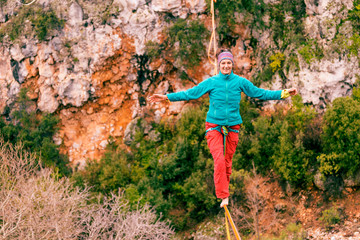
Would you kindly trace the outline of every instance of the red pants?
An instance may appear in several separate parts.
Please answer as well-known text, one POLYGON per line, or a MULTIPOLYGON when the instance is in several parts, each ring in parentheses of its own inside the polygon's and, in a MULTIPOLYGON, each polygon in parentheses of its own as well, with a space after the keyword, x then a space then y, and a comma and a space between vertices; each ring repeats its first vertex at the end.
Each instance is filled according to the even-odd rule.
MULTIPOLYGON (((224 135, 217 130, 214 130, 207 132, 206 137, 209 148, 214 160, 214 177, 215 189, 217 198, 223 199, 229 197, 229 186, 232 164, 232 158, 234 154, 239 140, 238 133, 229 131, 229 132, 226 138, 226 154, 224 157, 224 135)), ((206 129, 212 128, 218 126, 218 125, 206 122, 206 129)), ((240 125, 230 126, 231 129, 238 130, 240 129, 240 125)))

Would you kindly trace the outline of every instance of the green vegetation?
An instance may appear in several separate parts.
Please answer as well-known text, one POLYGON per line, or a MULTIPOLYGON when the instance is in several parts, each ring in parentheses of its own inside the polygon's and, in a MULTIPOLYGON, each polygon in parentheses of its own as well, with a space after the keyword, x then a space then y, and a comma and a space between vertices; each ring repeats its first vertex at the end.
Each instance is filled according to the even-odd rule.
POLYGON ((201 60, 206 53, 206 49, 203 43, 208 40, 209 32, 201 22, 196 20, 190 21, 182 19, 177 19, 165 32, 167 38, 164 43, 160 44, 152 41, 146 42, 146 53, 148 57, 152 60, 161 57, 169 57, 164 55, 166 54, 172 56, 177 63, 191 69, 200 64, 201 60))
POLYGON ((334 225, 340 222, 341 220, 341 215, 337 207, 334 206, 329 209, 322 211, 322 216, 320 219, 320 221, 322 221, 327 229, 331 229, 333 225, 334 225))
POLYGON ((8 35, 11 41, 15 41, 21 36, 30 35, 35 34, 40 41, 44 41, 53 30, 58 30, 64 27, 64 20, 59 19, 56 15, 54 11, 50 10, 46 11, 39 7, 30 7, 26 6, 21 8, 17 14, 12 16, 8 22, 4 24, 0 29, 0 39, 3 39, 5 35, 8 35), (33 26, 34 32, 25 29, 32 29, 33 26))
POLYGON ((265 82, 270 82, 275 73, 271 67, 272 66, 267 65, 264 69, 254 76, 253 79, 252 78, 254 84, 258 86, 262 83, 265 82))
POLYGON ((4 6, 7 2, 7 0, 0 0, 0 7, 4 6))
MULTIPOLYGON (((272 240, 301 240, 306 239, 307 235, 306 231, 303 228, 301 224, 291 223, 286 226, 286 229, 282 230, 279 237, 273 238, 270 239, 272 240)), ((266 240, 268 240, 267 238, 266 240)))
POLYGON ((348 18, 352 23, 355 32, 360 32, 360 0, 354 0, 353 3, 354 8, 350 11, 349 12, 348 18))
MULTIPOLYGON (((202 105, 184 113, 177 122, 146 123, 144 119, 139 119, 134 140, 127 150, 114 143, 108 145, 107 151, 101 160, 89 162, 84 170, 78 171, 71 176, 78 186, 89 186, 94 195, 100 194, 106 196, 110 194, 124 192, 124 196, 129 202, 129 207, 135 209, 148 203, 156 208, 157 213, 172 221, 177 230, 183 230, 200 222, 206 217, 216 215, 219 210, 217 201, 214 194, 213 175, 213 162, 204 137, 204 120, 208 107, 205 99, 202 105), (160 139, 152 140, 145 130, 148 124, 152 124, 153 130, 160 133, 160 139)), ((240 103, 244 124, 240 134, 238 147, 233 160, 233 171, 230 188, 232 199, 237 202, 244 202, 244 191, 246 175, 253 169, 252 160, 260 174, 268 174, 270 169, 280 178, 280 182, 288 183, 296 190, 304 189, 312 185, 313 177, 318 170, 329 180, 334 181, 341 176, 352 176, 360 166, 359 145, 360 140, 357 134, 359 130, 360 108, 358 102, 359 90, 355 87, 353 97, 345 97, 336 99, 326 112, 323 118, 311 107, 303 105, 300 96, 294 96, 292 109, 277 108, 271 115, 260 115, 257 105, 246 98, 240 103)), ((19 109, 11 114, 14 123, 0 122, 0 128, 3 139, 12 143, 22 142, 25 148, 42 157, 45 165, 56 169, 62 175, 68 174, 65 159, 59 154, 58 149, 52 142, 52 137, 56 130, 57 119, 49 115, 40 115, 25 112, 31 103, 26 96, 26 91, 22 90, 17 104, 19 109)), ((323 211, 322 221, 329 226, 339 221, 339 216, 335 210, 323 211)), ((284 239, 285 233, 301 239, 303 232, 299 225, 289 225, 279 239, 284 239)))
POLYGON ((153 60, 157 58, 161 55, 161 51, 164 50, 162 45, 158 43, 151 41, 149 41, 145 44, 146 48, 146 54, 147 54, 149 58, 153 60))
MULTIPOLYGON (((360 130, 360 104, 356 97, 342 97, 334 100, 331 107, 325 112, 322 128, 323 129, 322 140, 324 144, 323 153, 319 156, 320 166, 320 171, 325 175, 334 175, 343 174, 351 176, 357 172, 360 166, 360 137, 358 133, 360 130)), ((358 93, 356 89, 354 93, 358 93)))
POLYGON ((195 66, 199 65, 202 58, 206 53, 205 48, 203 45, 203 41, 208 39, 209 35, 208 31, 203 24, 198 21, 189 21, 182 19, 178 19, 167 31, 168 39, 168 43, 172 51, 173 56, 177 59, 177 57, 186 68, 192 68, 195 66))
POLYGON ((354 4, 354 8, 348 12, 348 17, 345 19, 341 21, 341 22, 337 27, 337 32, 335 38, 332 40, 333 48, 339 55, 344 53, 348 53, 348 57, 353 56, 357 57, 359 60, 360 37, 360 26, 359 22, 360 18, 360 0, 356 0, 352 3, 354 4), (352 26, 352 35, 349 36, 350 33, 345 33, 339 30, 343 25, 343 23, 349 21, 350 21, 352 26))
POLYGON ((351 54, 359 58, 360 41, 360 35, 357 33, 351 37, 349 42, 348 42, 346 46, 348 50, 350 53, 351 54))
POLYGON ((114 145, 110 146, 108 152, 99 163, 90 163, 84 171, 79 172, 74 176, 79 185, 87 184, 95 187, 91 190, 106 193, 120 189, 125 190, 125 194, 132 203, 139 201, 147 202, 156 207, 157 211, 170 219, 177 229, 182 229, 202 219, 215 211, 216 205, 212 175, 213 163, 204 137, 205 131, 203 125, 206 111, 206 107, 200 107, 184 113, 181 119, 174 125, 170 123, 162 123, 155 128, 161 133, 162 138, 160 142, 151 141, 144 133, 143 124, 138 123, 139 130, 135 135, 134 144, 131 145, 131 153, 127 154, 124 150, 114 145))
MULTIPOLYGON (((176 124, 165 122, 158 124, 153 124, 153 128, 161 134, 161 141, 152 141, 144 131, 144 120, 139 120, 137 133, 129 152, 114 144, 109 146, 108 151, 100 162, 90 162, 84 171, 77 172, 74 177, 79 185, 87 184, 93 187, 93 191, 107 194, 113 191, 124 190, 127 198, 132 205, 140 201, 141 205, 147 202, 156 207, 157 211, 172 221, 177 230, 184 229, 204 219, 204 217, 218 212, 212 177, 213 161, 206 144, 203 125, 207 108, 206 103, 200 107, 194 108, 183 114, 176 124)), ((294 189, 301 190, 312 185, 314 175, 318 169, 325 175, 326 179, 335 180, 339 173, 351 175, 359 166, 359 162, 358 147, 360 140, 356 133, 360 131, 358 122, 360 111, 353 98, 338 98, 331 107, 327 110, 323 119, 315 111, 312 107, 304 106, 300 96, 295 96, 293 100, 293 105, 291 109, 278 108, 270 115, 260 115, 258 109, 255 104, 245 98, 241 103, 241 108, 244 124, 239 139, 239 144, 233 160, 233 172, 230 189, 233 198, 241 202, 244 197, 244 172, 252 170, 252 160, 260 174, 267 174, 271 168, 275 174, 280 177, 281 182, 290 184, 294 189), (338 171, 330 171, 331 168, 338 171)), ((300 230, 293 235, 302 234, 300 230)))
POLYGON ((36 154, 40 158, 44 166, 53 168, 60 176, 69 175, 71 172, 67 166, 68 160, 65 155, 60 154, 59 149, 52 139, 53 135, 57 132, 58 128, 57 127, 58 119, 54 116, 44 113, 38 116, 35 111, 28 112, 31 103, 26 94, 27 90, 22 88, 17 101, 18 106, 18 110, 14 111, 9 115, 13 120, 9 123, 0 118, 0 133, 5 142, 8 142, 14 144, 19 144, 23 145, 24 149, 36 154))
POLYGON ((324 55, 323 51, 319 45, 316 41, 317 40, 310 40, 306 42, 298 52, 309 65, 311 63, 313 59, 321 60, 324 56, 324 55))
POLYGON ((273 72, 275 72, 282 68, 283 67, 283 63, 285 59, 285 55, 282 53, 277 53, 273 55, 270 58, 271 64, 270 62, 270 67, 271 67, 273 72))
POLYGON ((238 150, 234 157, 234 167, 237 169, 243 169, 250 170, 252 167, 247 159, 252 159, 260 172, 265 173, 269 168, 273 169, 286 181, 297 187, 305 186, 311 183, 312 175, 310 169, 316 165, 316 156, 320 150, 320 145, 313 139, 320 138, 319 133, 313 131, 312 125, 316 123, 317 115, 313 108, 304 106, 301 102, 301 98, 298 96, 293 98, 294 106, 285 115, 283 109, 279 109, 271 116, 260 116, 252 121, 253 129, 248 129, 245 125, 245 131, 241 133, 238 150))
POLYGON ((40 9, 35 12, 35 15, 31 18, 31 22, 34 24, 34 29, 37 36, 40 41, 44 41, 48 35, 52 30, 59 29, 63 28, 64 24, 64 20, 60 20, 57 16, 54 11, 44 11, 40 9))
MULTIPOLYGON (((267 5, 261 0, 229 0, 227 1, 217 1, 214 5, 216 11, 215 15, 219 22, 217 28, 217 33, 220 39, 220 45, 225 46, 231 46, 235 45, 235 41, 240 37, 233 33, 236 25, 240 23, 240 16, 235 14, 235 13, 243 15, 246 20, 247 24, 259 29, 264 27, 265 24, 262 19, 265 14, 267 10, 267 5)), ((210 10, 210 0, 207 0, 208 10, 210 10)))
POLYGON ((306 6, 304 0, 289 1, 283 0, 278 3, 269 6, 270 17, 271 21, 269 26, 272 31, 273 35, 273 39, 279 49, 282 51, 289 47, 292 49, 300 45, 305 41, 303 20, 306 14, 306 6))

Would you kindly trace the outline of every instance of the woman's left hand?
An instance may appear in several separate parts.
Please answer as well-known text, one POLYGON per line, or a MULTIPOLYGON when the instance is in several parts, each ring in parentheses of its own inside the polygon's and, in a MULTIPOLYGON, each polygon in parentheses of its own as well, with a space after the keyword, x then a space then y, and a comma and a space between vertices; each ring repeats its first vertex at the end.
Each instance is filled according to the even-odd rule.
POLYGON ((293 96, 297 94, 298 92, 296 88, 289 88, 291 89, 287 89, 287 90, 291 96, 293 96))

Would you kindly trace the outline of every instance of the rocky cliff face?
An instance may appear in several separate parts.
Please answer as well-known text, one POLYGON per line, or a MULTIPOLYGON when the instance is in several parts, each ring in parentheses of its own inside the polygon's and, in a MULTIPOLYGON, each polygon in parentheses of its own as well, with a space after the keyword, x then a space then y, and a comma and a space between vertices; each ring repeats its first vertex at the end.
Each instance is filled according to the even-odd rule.
MULTIPOLYGON (((30 34, 24 34, 14 41, 5 36, 0 46, 0 113, 5 114, 5 108, 14 108, 14 101, 21 88, 29 88, 28 96, 35 102, 38 110, 58 114, 61 120, 60 131, 55 140, 69 156, 72 163, 84 163, 85 159, 98 159, 104 151, 110 137, 124 137, 125 141, 131 141, 131 131, 138 117, 152 116, 157 122, 163 116, 179 113, 186 103, 160 104, 149 105, 145 99, 152 93, 165 93, 170 90, 177 91, 186 89, 214 74, 212 66, 204 55, 199 66, 189 69, 182 68, 173 56, 149 60, 145 52, 147 42, 163 43, 166 37, 163 30, 171 25, 167 18, 178 18, 191 20, 198 19, 210 30, 211 20, 205 0, 128 0, 84 1, 38 0, 34 3, 44 9, 53 9, 58 17, 65 20, 64 27, 42 42, 30 34), (188 80, 179 80, 180 72, 185 72, 188 80)), ((306 0, 305 32, 324 49, 325 57, 309 63, 298 54, 299 68, 286 72, 287 83, 276 73, 271 84, 264 84, 263 87, 275 89, 293 86, 298 87, 304 101, 320 108, 329 103, 336 97, 349 95, 359 72, 359 62, 357 57, 335 52, 333 42, 337 31, 350 38, 352 34, 352 25, 345 20, 349 10, 353 8, 353 2, 349 0, 336 1, 320 0, 306 0)), ((269 30, 253 32, 244 17, 241 24, 231 31, 240 37, 230 46, 235 56, 237 73, 250 79, 259 69, 259 56, 255 54, 250 42, 254 37, 258 42, 258 48, 263 49, 272 48, 274 44, 270 37, 273 33, 269 30)), ((1 28, 10 22, 20 9, 33 6, 22 6, 18 0, 9 0, 1 5, 0 16, 1 28)), ((208 39, 204 39, 204 48, 207 48, 208 39)))

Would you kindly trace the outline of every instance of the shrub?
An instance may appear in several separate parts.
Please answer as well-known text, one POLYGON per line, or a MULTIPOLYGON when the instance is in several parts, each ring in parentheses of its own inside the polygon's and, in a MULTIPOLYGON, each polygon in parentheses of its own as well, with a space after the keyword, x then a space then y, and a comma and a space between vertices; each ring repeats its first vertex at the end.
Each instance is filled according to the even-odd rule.
POLYGON ((58 30, 63 28, 64 24, 65 21, 58 18, 54 11, 50 10, 51 11, 37 10, 31 20, 34 25, 34 29, 37 36, 40 41, 44 41, 52 30, 58 30))
POLYGON ((274 75, 274 71, 273 71, 271 66, 268 65, 264 67, 259 73, 255 75, 254 80, 253 80, 255 85, 259 85, 264 82, 270 82, 272 79, 274 75))
POLYGON ((26 8, 22 7, 17 14, 18 15, 14 15, 11 17, 11 21, 9 21, 1 26, 0 31, 1 40, 5 35, 8 35, 11 41, 18 39, 18 37, 22 34, 24 34, 24 28, 27 23, 26 21, 34 15, 34 10, 31 8, 26 8))
POLYGON ((304 106, 300 96, 293 97, 293 106, 285 115, 284 109, 280 108, 270 116, 261 116, 252 120, 253 130, 248 131, 248 127, 244 129, 245 131, 240 133, 239 144, 234 157, 234 168, 250 170, 252 166, 249 163, 249 158, 253 161, 261 173, 265 173, 271 168, 285 180, 289 182, 294 186, 301 187, 310 183, 312 178, 313 172, 311 170, 316 164, 316 157, 320 152, 319 146, 308 143, 317 143, 316 138, 320 138, 319 132, 312 140, 304 133, 312 132, 310 126, 318 116, 313 108, 304 106))
POLYGON ((341 215, 338 209, 334 206, 329 209, 322 211, 322 216, 320 217, 320 221, 322 221, 327 229, 331 229, 333 225, 339 223, 341 220, 341 215))
POLYGON ((132 211, 121 193, 117 194, 112 194, 108 197, 91 197, 87 189, 82 190, 73 186, 66 177, 59 179, 51 169, 40 169, 34 155, 24 151, 19 145, 13 146, 0 140, 0 203, 0 223, 1 227, 0 238, 5 239, 131 239, 169 239, 174 233, 167 221, 160 220, 149 206, 139 207, 132 211))
MULTIPOLYGON (((291 223, 289 223, 286 227, 286 229, 282 230, 279 237, 273 238, 270 239, 272 240, 302 240, 307 238, 307 234, 305 230, 303 228, 301 224, 291 223)), ((268 240, 267 238, 266 240, 268 240)))
MULTIPOLYGON (((91 186, 92 191, 101 193, 106 194, 116 190, 123 189, 130 183, 131 177, 131 171, 129 166, 131 157, 125 151, 113 149, 107 151, 100 161, 88 161, 84 169, 76 172, 72 176, 77 186, 91 186)), ((112 144, 108 145, 108 149, 113 148, 112 144)))
POLYGON ((360 102, 360 77, 359 75, 356 75, 357 79, 355 86, 354 86, 352 95, 353 99, 357 101, 358 102, 360 102))
POLYGON ((271 64, 270 62, 270 67, 271 67, 273 72, 275 72, 282 68, 283 67, 283 63, 285 59, 285 55, 282 53, 277 53, 273 55, 270 58, 271 64))
POLYGON ((313 155, 312 152, 305 149, 302 139, 303 139, 303 133, 301 132, 296 135, 295 141, 292 140, 289 131, 287 123, 285 122, 281 130, 280 143, 279 149, 275 153, 272 160, 274 163, 274 167, 278 173, 282 176, 282 178, 290 183, 294 186, 302 187, 303 184, 307 184, 311 182, 311 177, 313 176, 309 172, 309 168, 313 166, 311 164, 313 155))
POLYGON ((269 6, 270 18, 271 19, 270 28, 272 30, 273 40, 277 45, 279 49, 283 50, 290 46, 296 47, 303 43, 305 39, 303 19, 306 15, 306 6, 304 0, 298 0, 290 2, 285 0, 269 6))
POLYGON ((355 35, 351 36, 350 41, 347 42, 346 46, 350 54, 351 54, 357 57, 359 56, 360 42, 360 35, 358 34, 353 34, 355 35))
POLYGON ((151 41, 147 41, 145 45, 146 49, 146 53, 151 60, 158 58, 161 54, 162 49, 163 51, 163 46, 161 44, 151 41))
POLYGON ((28 110, 32 103, 26 95, 27 90, 22 88, 17 99, 18 110, 16 110, 11 114, 12 122, 6 122, 0 117, 0 134, 6 142, 9 142, 13 144, 22 143, 25 149, 34 153, 40 158, 43 165, 55 169, 61 175, 68 175, 72 172, 68 166, 68 158, 64 155, 60 153, 59 148, 53 141, 53 136, 58 130, 57 125, 59 121, 58 118, 50 114, 45 113, 38 115, 33 111, 28 110))
POLYGON ((52 31, 62 29, 65 21, 61 19, 59 19, 53 10, 46 11, 41 8, 30 6, 23 6, 16 15, 12 16, 10 21, 4 24, 4 26, 0 28, 0 35, 2 39, 6 35, 8 35, 11 41, 15 41, 17 39, 22 35, 27 34, 24 32, 25 26, 29 20, 33 25, 34 33, 40 41, 44 41, 52 31))
POLYGON ((308 64, 310 64, 314 58, 318 60, 321 60, 324 56, 323 50, 321 48, 315 40, 311 40, 304 44, 303 43, 303 47, 298 51, 299 53, 308 64))
POLYGON ((352 23, 355 31, 359 32, 360 30, 360 0, 354 0, 353 3, 354 8, 348 12, 348 18, 352 23))
POLYGON ((323 154, 317 159, 320 163, 320 170, 326 176, 330 175, 343 174, 351 176, 357 172, 360 166, 360 136, 358 133, 360 130, 360 106, 354 98, 348 97, 342 97, 334 100, 331 107, 329 107, 324 116, 323 126, 322 124, 323 132, 322 136, 323 146, 323 154))
MULTIPOLYGON (((246 16, 247 24, 252 26, 255 28, 264 28, 264 23, 262 19, 265 14, 267 7, 263 0, 229 0, 227 1, 218 1, 214 3, 216 19, 220 19, 217 28, 218 36, 219 34, 220 45, 234 46, 238 37, 233 32, 236 25, 240 23, 236 18, 236 14, 242 13, 246 16)), ((207 0, 208 10, 210 9, 210 0, 207 0)))
POLYGON ((156 207, 157 212, 161 213, 172 222, 177 229, 183 229, 215 212, 217 203, 214 195, 213 172, 213 162, 206 144, 204 122, 207 104, 203 104, 202 107, 193 108, 183 113, 176 124, 164 122, 159 125, 153 124, 154 129, 162 133, 160 142, 151 141, 145 132, 146 124, 143 118, 138 123, 138 130, 134 137, 134 142, 130 147, 132 154, 125 154, 123 149, 114 145, 108 148, 104 158, 97 163, 89 162, 85 170, 75 173, 77 184, 94 186, 91 190, 107 194, 116 191, 120 188, 125 191, 125 196, 133 205, 139 200, 142 205, 146 202, 156 207))
POLYGON ((167 32, 169 44, 172 51, 173 56, 180 59, 181 63, 187 68, 192 68, 195 66, 199 65, 200 62, 206 51, 203 45, 203 40, 208 38, 209 33, 203 24, 198 21, 189 21, 182 19, 178 19, 173 25, 168 28, 167 32))

